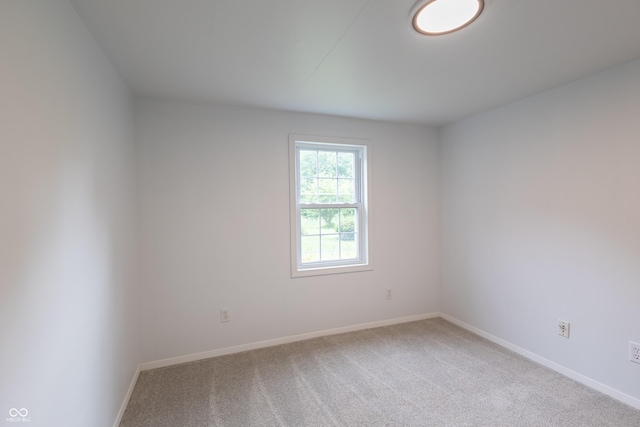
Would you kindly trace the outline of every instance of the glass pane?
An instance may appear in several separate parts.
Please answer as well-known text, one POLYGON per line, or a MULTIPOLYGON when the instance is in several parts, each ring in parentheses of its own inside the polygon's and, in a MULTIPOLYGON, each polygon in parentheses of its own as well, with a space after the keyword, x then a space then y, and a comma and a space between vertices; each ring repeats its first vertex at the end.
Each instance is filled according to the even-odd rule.
POLYGON ((357 234, 355 233, 343 233, 340 235, 341 253, 341 259, 353 259, 358 258, 358 247, 356 238, 357 234))
POLYGON ((321 260, 335 260, 340 259, 339 243, 338 239, 338 235, 332 234, 334 235, 325 235, 321 236, 321 260))
POLYGON ((338 202, 355 202, 355 189, 354 180, 350 179, 338 179, 338 202))
POLYGON ((301 262, 304 263, 315 262, 320 260, 320 236, 301 236, 301 262))
POLYGON ((303 203, 315 203, 316 201, 316 196, 314 195, 301 195, 300 198, 300 202, 303 203))
POLYGON ((320 209, 321 222, 322 234, 334 233, 338 233, 338 215, 339 209, 335 208, 331 208, 329 209, 320 209))
POLYGON ((317 151, 304 150, 300 150, 300 177, 313 177, 317 176, 317 151))
POLYGON ((337 163, 337 152, 332 152, 318 151, 318 167, 319 171, 318 176, 322 177, 331 178, 335 178, 337 175, 336 169, 337 163))
POLYGON ((340 152, 338 155, 338 177, 345 178, 354 178, 354 153, 344 153, 340 152))
POLYGON ((316 202, 317 196, 317 178, 300 178, 300 203, 312 203, 316 202))
POLYGON ((355 216, 356 208, 347 208, 345 209, 340 209, 340 227, 339 231, 343 233, 350 233, 357 232, 356 227, 356 220, 355 216))
POLYGON ((319 209, 301 209, 300 219, 301 231, 301 235, 316 235, 320 234, 320 228, 319 209))
POLYGON ((336 179, 330 179, 320 178, 318 180, 319 192, 319 196, 318 198, 320 203, 335 203, 337 199, 337 183, 336 179))

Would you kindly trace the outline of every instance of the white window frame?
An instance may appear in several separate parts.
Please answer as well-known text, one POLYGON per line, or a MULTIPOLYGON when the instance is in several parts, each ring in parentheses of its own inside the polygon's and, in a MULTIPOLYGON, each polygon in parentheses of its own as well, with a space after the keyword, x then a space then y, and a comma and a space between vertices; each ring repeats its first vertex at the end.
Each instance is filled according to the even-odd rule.
POLYGON ((372 143, 366 140, 347 138, 308 136, 291 134, 289 138, 290 184, 291 263, 291 277, 300 277, 364 271, 373 269, 372 258, 372 215, 371 210, 372 200, 371 181, 372 143), (337 203, 301 204, 299 196, 299 160, 298 155, 300 147, 338 151, 345 150, 358 152, 360 161, 356 163, 356 171, 355 175, 357 196, 357 203, 337 203), (313 263, 301 263, 301 243, 300 208, 324 208, 346 208, 355 207, 358 211, 358 239, 359 244, 358 248, 359 258, 350 260, 343 260, 321 261, 313 263))

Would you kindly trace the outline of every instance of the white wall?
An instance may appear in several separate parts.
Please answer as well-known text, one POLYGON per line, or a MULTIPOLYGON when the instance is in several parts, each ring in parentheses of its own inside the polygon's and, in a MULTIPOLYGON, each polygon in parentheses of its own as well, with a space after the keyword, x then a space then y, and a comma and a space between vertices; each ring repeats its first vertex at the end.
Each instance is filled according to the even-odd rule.
POLYGON ((135 256, 135 154, 132 104, 127 90, 66 0, 1 0, 0 11, 0 419, 9 418, 10 408, 27 408, 32 426, 112 426, 140 359, 135 256))
POLYGON ((628 340, 640 341, 640 61, 626 65, 454 124, 441 130, 439 137, 440 146, 442 242, 442 311, 469 324, 633 397, 640 398, 640 365, 628 362, 628 340), (571 321, 571 338, 567 340, 556 335, 558 318, 571 321))
POLYGON ((141 249, 144 361, 150 361, 333 328, 439 311, 437 212, 437 157, 435 133, 422 127, 313 115, 146 100, 136 104, 141 230, 141 249), (288 133, 363 138, 373 141, 374 271, 295 279, 290 278, 288 133), (231 307, 232 322, 220 324, 219 308, 231 307), (393 287, 393 300, 385 300, 385 288, 393 287))

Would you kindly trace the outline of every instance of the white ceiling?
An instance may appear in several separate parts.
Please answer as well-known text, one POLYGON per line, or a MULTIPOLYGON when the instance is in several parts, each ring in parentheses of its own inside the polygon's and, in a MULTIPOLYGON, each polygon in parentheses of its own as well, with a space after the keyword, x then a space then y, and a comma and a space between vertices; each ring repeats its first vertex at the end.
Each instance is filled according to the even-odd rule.
POLYGON ((436 37, 421 36, 411 28, 409 13, 414 0, 70 0, 102 48, 135 93, 156 97, 194 100, 435 125, 442 125, 500 105, 505 104, 640 57, 640 0, 485 0, 485 10, 476 22, 457 33, 436 37))

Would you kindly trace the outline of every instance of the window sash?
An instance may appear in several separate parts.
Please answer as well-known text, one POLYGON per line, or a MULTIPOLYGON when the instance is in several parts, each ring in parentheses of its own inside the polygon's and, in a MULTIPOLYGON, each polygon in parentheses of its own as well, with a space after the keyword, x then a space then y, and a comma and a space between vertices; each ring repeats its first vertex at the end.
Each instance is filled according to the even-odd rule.
MULTIPOLYGON (((364 197, 363 193, 362 178, 362 162, 363 158, 362 153, 363 149, 360 147, 346 147, 336 144, 330 147, 326 144, 300 143, 296 142, 295 174, 296 186, 296 203, 301 205, 301 182, 300 167, 301 163, 300 158, 300 152, 311 150, 319 152, 342 153, 349 153, 354 155, 354 169, 353 173, 354 185, 354 203, 361 203, 364 197)), ((338 177, 336 172, 336 178, 319 176, 319 171, 315 178, 320 179, 335 179, 338 181, 345 178, 338 177)), ((341 203, 320 203, 317 202, 313 204, 339 204, 341 203)), ((337 189, 335 194, 338 195, 337 189)))
MULTIPOLYGON (((362 238, 361 228, 362 230, 363 211, 360 204, 340 204, 329 206, 322 204, 314 204, 312 208, 307 205, 301 205, 297 212, 298 225, 297 238, 298 243, 297 252, 298 268, 302 267, 306 268, 316 266, 333 265, 345 263, 352 264, 362 262, 363 259, 362 238), (318 212, 318 224, 317 233, 303 234, 302 229, 303 220, 301 211, 305 209, 319 210, 324 209, 338 209, 338 230, 328 233, 324 233, 321 227, 323 219, 318 212), (304 261, 303 245, 303 238, 318 237, 318 255, 319 259, 316 261, 304 261), (323 237, 330 237, 331 236, 337 236, 338 259, 322 259, 323 255, 323 237), (351 209, 355 210, 353 231, 341 231, 342 226, 340 218, 341 209, 351 209), (353 234, 353 239, 356 243, 355 248, 356 256, 349 258, 342 258, 343 249, 343 245, 350 246, 344 242, 351 241, 348 239, 344 239, 344 235, 353 234)), ((348 248, 344 250, 348 253, 348 248)))

